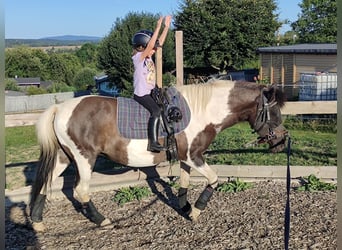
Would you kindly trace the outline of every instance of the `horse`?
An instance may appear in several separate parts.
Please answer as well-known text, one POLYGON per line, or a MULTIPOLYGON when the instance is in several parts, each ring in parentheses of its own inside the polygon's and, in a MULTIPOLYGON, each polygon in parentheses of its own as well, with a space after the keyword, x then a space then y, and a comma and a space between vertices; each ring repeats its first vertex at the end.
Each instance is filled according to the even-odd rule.
MULTIPOLYGON (((159 153, 146 151, 148 139, 135 139, 125 138, 120 132, 117 125, 118 113, 118 98, 91 95, 70 99, 62 103, 53 105, 42 114, 36 124, 37 139, 40 146, 40 156, 36 170, 36 178, 32 185, 30 204, 30 215, 33 227, 37 231, 44 231, 45 227, 42 216, 48 190, 53 182, 66 168, 72 162, 76 167, 76 179, 74 190, 87 218, 100 227, 111 225, 111 221, 103 216, 96 208, 90 197, 89 190, 89 184, 96 159, 100 155, 105 155, 108 159, 126 166, 135 167, 145 167, 156 166, 167 160, 165 150, 159 153)), ((286 100, 285 95, 276 85, 263 85, 259 83, 239 81, 221 80, 216 79, 200 84, 176 86, 177 91, 183 96, 189 107, 191 115, 190 121, 184 129, 175 134, 178 159, 180 163, 180 187, 178 193, 178 204, 181 212, 185 214, 189 220, 197 221, 200 214, 205 208, 218 184, 218 176, 206 162, 203 155, 217 134, 223 130, 241 122, 248 122, 252 130, 259 135, 257 139, 259 143, 268 143, 270 152, 276 153, 284 150, 288 132, 282 124, 281 109, 285 104, 286 100), (190 169, 194 169, 207 179, 206 187, 192 206, 188 201, 187 196, 190 178, 190 169)), ((159 141, 164 140, 159 136, 159 141)))

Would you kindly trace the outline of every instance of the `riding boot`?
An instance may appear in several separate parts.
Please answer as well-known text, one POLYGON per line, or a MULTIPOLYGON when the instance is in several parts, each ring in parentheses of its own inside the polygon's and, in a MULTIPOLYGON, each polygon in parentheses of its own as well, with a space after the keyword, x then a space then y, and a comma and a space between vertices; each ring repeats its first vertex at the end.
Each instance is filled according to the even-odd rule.
POLYGON ((160 151, 164 151, 166 150, 163 146, 159 144, 158 140, 159 130, 159 121, 160 123, 159 117, 150 117, 148 123, 148 145, 147 150, 153 152, 159 153, 160 151))

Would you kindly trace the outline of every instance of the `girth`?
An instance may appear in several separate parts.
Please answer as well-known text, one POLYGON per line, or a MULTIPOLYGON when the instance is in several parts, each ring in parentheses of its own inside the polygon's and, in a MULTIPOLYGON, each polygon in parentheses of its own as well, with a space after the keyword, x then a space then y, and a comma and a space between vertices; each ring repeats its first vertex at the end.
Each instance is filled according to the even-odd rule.
POLYGON ((161 110, 161 123, 163 127, 167 134, 164 144, 166 148, 166 153, 168 161, 174 161, 178 160, 178 154, 177 143, 175 137, 174 127, 174 123, 180 121, 183 117, 181 110, 176 106, 172 105, 165 92, 164 89, 156 87, 152 90, 151 95, 155 102, 160 106, 161 110))

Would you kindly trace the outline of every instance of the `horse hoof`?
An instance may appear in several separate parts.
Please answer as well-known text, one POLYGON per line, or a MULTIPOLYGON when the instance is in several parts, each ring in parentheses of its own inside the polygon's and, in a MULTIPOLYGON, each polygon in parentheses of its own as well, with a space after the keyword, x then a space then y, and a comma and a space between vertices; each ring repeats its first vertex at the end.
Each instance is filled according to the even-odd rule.
POLYGON ((43 222, 33 222, 32 225, 32 229, 33 227, 34 231, 39 232, 43 232, 47 229, 46 228, 43 222))
POLYGON ((201 212, 202 211, 195 207, 192 207, 191 211, 189 215, 189 217, 193 222, 197 222, 200 214, 201 212))
POLYGON ((107 227, 105 228, 112 226, 113 226, 111 221, 108 219, 104 219, 106 220, 103 220, 99 226, 102 227, 107 227))

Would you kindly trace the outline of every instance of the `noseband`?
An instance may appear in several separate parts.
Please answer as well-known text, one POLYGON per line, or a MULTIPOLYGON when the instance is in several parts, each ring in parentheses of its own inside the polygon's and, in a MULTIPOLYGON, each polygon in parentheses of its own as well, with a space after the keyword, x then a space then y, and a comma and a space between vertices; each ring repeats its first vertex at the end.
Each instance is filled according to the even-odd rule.
MULTIPOLYGON (((277 101, 273 99, 270 103, 268 100, 265 96, 262 90, 260 100, 258 106, 258 113, 253 126, 254 130, 254 132, 258 133, 259 132, 266 126, 268 127, 268 132, 266 135, 258 137, 257 144, 266 143, 270 141, 279 137, 283 138, 287 136, 288 132, 289 131, 283 130, 279 131, 281 126, 281 124, 275 127, 273 126, 272 125, 270 114, 270 109, 276 105, 277 105, 277 101)), ((276 144, 271 146, 271 148, 275 147, 282 143, 284 141, 282 140, 276 144)))

